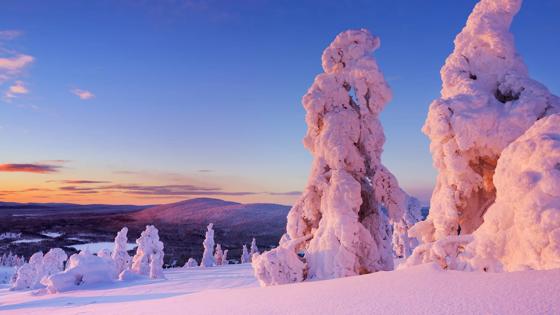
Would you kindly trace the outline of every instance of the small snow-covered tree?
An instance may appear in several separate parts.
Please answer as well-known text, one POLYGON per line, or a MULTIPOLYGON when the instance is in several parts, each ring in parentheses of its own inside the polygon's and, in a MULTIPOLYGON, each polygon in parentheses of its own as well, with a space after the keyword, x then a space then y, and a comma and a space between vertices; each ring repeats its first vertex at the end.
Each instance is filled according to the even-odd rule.
POLYGON ((41 286, 40 282, 44 274, 43 263, 43 253, 39 251, 33 254, 29 259, 29 263, 25 263, 20 267, 18 268, 14 282, 12 283, 11 290, 37 289, 41 286))
POLYGON ((202 267, 211 267, 215 266, 216 263, 213 254, 215 242, 214 244, 214 235, 213 224, 211 223, 207 226, 207 230, 205 235, 205 239, 203 243, 204 249, 203 256, 200 265, 202 267))
POLYGON ((68 258, 67 254, 60 248, 52 248, 44 255, 42 263, 43 265, 43 276, 46 277, 64 270, 64 264, 68 258))
MULTIPOLYGON (((399 221, 406 207, 407 196, 400 188, 395 177, 381 164, 382 147, 385 139, 379 116, 385 105, 391 99, 391 92, 372 54, 380 45, 380 39, 364 29, 341 32, 323 53, 322 62, 324 73, 319 74, 303 99, 308 129, 303 143, 313 156, 313 165, 305 190, 288 214, 287 232, 292 239, 304 239, 294 250, 305 252, 306 279, 325 279, 393 269, 391 239, 386 233, 390 229, 381 209, 387 209, 390 222, 399 221)), ((261 260, 267 257, 272 255, 261 255, 261 260)))
POLYGON ((158 230, 152 225, 148 225, 145 230, 141 233, 141 237, 136 240, 137 248, 136 255, 133 257, 131 271, 139 275, 151 276, 149 278, 159 278, 163 277, 163 267, 164 245, 159 239, 158 230))
POLYGON ((228 265, 229 263, 228 258, 228 254, 229 250, 227 249, 225 249, 223 253, 222 264, 224 265, 228 265))
POLYGON ((396 257, 402 258, 406 258, 410 256, 413 250, 418 244, 417 240, 408 236, 408 231, 413 225, 422 220, 421 207, 420 201, 413 197, 408 197, 408 206, 401 220, 393 223, 393 233, 392 235, 393 251, 396 257))
POLYGON ((193 268, 198 266, 198 262, 195 260, 197 259, 195 259, 191 257, 191 259, 190 257, 186 263, 185 263, 184 267, 187 268, 193 268))
POLYGON ((250 263, 251 262, 251 258, 247 249, 247 246, 244 244, 243 243, 242 254, 240 260, 242 264, 246 263, 250 263))
POLYGON ((114 248, 112 255, 112 258, 115 263, 116 269, 119 274, 130 266, 131 258, 127 251, 128 239, 127 237, 128 229, 127 227, 123 227, 116 235, 114 243, 115 243, 114 248))
POLYGON ((256 240, 257 239, 253 238, 251 243, 250 252, 251 261, 254 254, 258 254, 260 253, 258 248, 256 244, 256 240))
POLYGON ((481 0, 475 7, 462 31, 456 38, 454 51, 447 59, 441 71, 443 85, 440 98, 432 102, 423 130, 431 141, 430 147, 438 174, 436 186, 431 199, 431 208, 427 220, 414 226, 410 233, 427 243, 453 236, 473 233, 483 222, 484 213, 495 200, 497 192, 493 178, 498 160, 506 147, 521 135, 538 120, 560 110, 560 100, 539 83, 530 78, 526 67, 514 47, 514 38, 509 29, 513 19, 521 7, 522 0, 481 0))
POLYGON ((218 267, 219 266, 223 265, 223 258, 224 254, 221 248, 221 244, 217 244, 215 249, 214 256, 215 263, 218 267))
POLYGON ((295 240, 290 240, 287 235, 276 249, 265 252, 259 255, 258 254, 253 257, 252 265, 255 275, 261 286, 277 285, 303 281, 305 265, 297 255, 295 249, 300 243, 305 241, 305 237, 295 240))

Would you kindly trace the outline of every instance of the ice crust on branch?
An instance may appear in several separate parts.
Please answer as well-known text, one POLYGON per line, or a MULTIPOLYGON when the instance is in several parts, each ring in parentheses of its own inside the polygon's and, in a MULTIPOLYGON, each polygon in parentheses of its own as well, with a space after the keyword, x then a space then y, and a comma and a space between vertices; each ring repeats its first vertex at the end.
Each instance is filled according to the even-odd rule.
POLYGON ((430 146, 435 166, 439 172, 435 189, 431 199, 431 209, 427 220, 416 225, 410 233, 427 243, 442 239, 452 235, 473 233, 482 223, 484 214, 496 197, 496 189, 493 178, 497 162, 506 147, 520 136, 538 120, 559 111, 560 100, 549 92, 546 87, 530 78, 527 69, 520 56, 516 53, 513 36, 509 31, 513 18, 520 9, 521 0, 482 0, 475 7, 462 31, 455 39, 455 49, 447 59, 441 71, 443 85, 440 98, 432 102, 423 130, 432 142, 430 146))
MULTIPOLYGON (((372 54, 380 45, 380 39, 364 29, 341 32, 322 54, 322 63, 324 72, 318 75, 302 101, 306 113, 307 133, 304 139, 304 145, 314 157, 311 173, 305 190, 288 215, 287 233, 292 240, 303 240, 291 249, 294 254, 287 254, 290 250, 281 246, 271 252, 263 253, 256 264, 257 276, 267 274, 269 279, 276 279, 275 270, 265 270, 273 265, 268 258, 293 268, 303 267, 306 271, 294 272, 303 276, 287 277, 296 281, 304 279, 324 279, 348 276, 393 269, 391 239, 389 223, 401 220, 407 203, 407 195, 400 188, 395 178, 381 163, 382 148, 385 138, 379 118, 379 114, 391 97, 391 92, 372 54), (305 264, 297 266, 294 259, 300 251, 304 254, 305 264), (389 218, 385 218, 381 208, 386 208, 389 218)), ((259 278, 265 286, 269 280, 259 278)))

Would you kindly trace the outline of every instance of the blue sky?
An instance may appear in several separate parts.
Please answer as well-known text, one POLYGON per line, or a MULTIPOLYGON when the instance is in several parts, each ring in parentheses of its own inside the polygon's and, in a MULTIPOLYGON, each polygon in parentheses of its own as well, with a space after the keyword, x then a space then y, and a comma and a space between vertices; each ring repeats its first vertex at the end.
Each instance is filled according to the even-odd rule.
MULTIPOLYGON (((0 3, 0 31, 15 31, 18 35, 0 42, 0 56, 23 54, 34 57, 32 62, 0 84, 2 95, 18 81, 25 86, 25 93, 0 98, 0 163, 56 164, 56 169, 46 172, 0 172, 0 199, 23 201, 53 201, 131 203, 158 203, 198 196, 188 189, 174 193, 132 194, 114 185, 161 187, 172 185, 192 186, 193 191, 212 191, 211 196, 242 201, 269 201, 290 204, 304 187, 312 159, 301 142, 306 128, 300 99, 321 69, 320 58, 322 51, 339 32, 352 28, 366 28, 381 37, 382 45, 375 55, 393 91, 394 97, 381 116, 387 139, 383 160, 406 190, 427 200, 436 175, 431 163, 428 139, 420 132, 430 101, 439 96, 441 84, 438 71, 453 48, 453 39, 462 28, 476 1, 267 1, 261 0, 239 1, 8 1, 0 3), (104 190, 59 190, 71 180, 103 181, 112 186, 104 190)), ((556 94, 560 94, 560 35, 560 2, 553 0, 526 1, 512 26, 518 50, 528 65, 531 75, 556 94)))

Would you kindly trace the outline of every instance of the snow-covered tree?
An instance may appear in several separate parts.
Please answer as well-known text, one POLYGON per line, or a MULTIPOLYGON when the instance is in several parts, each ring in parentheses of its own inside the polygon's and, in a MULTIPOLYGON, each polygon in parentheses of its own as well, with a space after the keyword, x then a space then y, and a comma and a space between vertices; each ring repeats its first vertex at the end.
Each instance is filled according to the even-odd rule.
POLYGON ((265 252, 259 255, 254 256, 252 263, 255 275, 261 286, 276 285, 284 284, 303 281, 305 265, 301 260, 296 253, 295 248, 303 242, 304 242, 306 237, 296 240, 290 240, 289 237, 285 237, 278 247, 273 250, 265 252))
POLYGON ((223 258, 224 254, 223 252, 220 244, 217 244, 215 249, 214 256, 215 263, 218 267, 219 266, 223 265, 223 258))
POLYGON ((11 267, 18 267, 22 266, 25 262, 25 260, 23 256, 19 257, 21 256, 16 255, 11 252, 7 253, 5 253, 1 256, 0 257, 0 266, 11 267))
POLYGON ((243 244, 242 250, 242 254, 240 258, 241 263, 250 263, 251 261, 251 257, 248 251, 246 244, 243 244))
POLYGON ((401 220, 397 221, 393 223, 393 233, 392 235, 393 251, 396 257, 403 258, 409 257, 413 249, 418 245, 418 241, 414 238, 410 238, 408 235, 408 231, 413 225, 422 220, 421 207, 420 201, 413 197, 408 197, 408 206, 401 220))
POLYGON ((211 223, 207 226, 207 230, 205 235, 205 239, 203 243, 204 249, 203 256, 200 265, 202 267, 211 267, 215 266, 216 263, 213 254, 215 242, 214 244, 214 235, 213 224, 211 223))
POLYGON ((44 279, 43 282, 47 287, 48 293, 57 293, 80 288, 99 283, 110 283, 116 279, 116 272, 115 265, 110 257, 100 257, 92 254, 87 251, 82 251, 78 254, 72 255, 68 260, 67 265, 64 271, 56 273, 44 279))
POLYGON ((382 147, 385 139, 379 116, 385 105, 391 99, 391 92, 372 54, 380 45, 380 39, 364 29, 344 31, 323 51, 322 62, 324 73, 319 74, 303 99, 308 129, 303 145, 312 153, 314 159, 307 185, 302 195, 290 211, 288 217, 287 232, 292 239, 304 239, 295 250, 305 252, 306 277, 312 279, 325 279, 393 269, 391 238, 387 236, 388 223, 383 217, 382 208, 386 208, 391 222, 400 220, 406 207, 407 196, 400 188, 395 178, 381 163, 382 147))
POLYGON ((150 278, 163 278, 163 267, 164 245, 159 239, 158 230, 152 225, 148 225, 145 230, 141 233, 141 237, 136 240, 137 248, 136 255, 133 257, 131 271, 139 275, 151 276, 150 278))
POLYGON ((185 263, 184 267, 187 268, 193 268, 198 266, 198 262, 195 260, 197 259, 195 259, 191 257, 191 259, 190 257, 186 263, 185 263))
POLYGON ((128 237, 127 239, 128 227, 123 227, 116 235, 114 243, 115 243, 114 248, 112 255, 112 258, 115 263, 116 269, 119 274, 130 266, 131 262, 131 258, 127 251, 128 237))
POLYGON ((227 249, 225 249, 223 253, 222 264, 224 265, 228 265, 229 263, 228 258, 228 254, 229 250, 227 249))
POLYGON ((43 276, 46 277, 64 270, 64 263, 67 261, 68 257, 64 250, 60 248, 52 248, 45 254, 42 261, 43 267, 43 276))
POLYGON ((494 180, 497 193, 496 201, 488 210, 484 218, 484 222, 473 234, 473 241, 468 244, 461 256, 468 270, 489 271, 516 271, 530 269, 538 270, 560 268, 560 114, 553 114, 538 121, 526 132, 503 151, 497 164, 494 180))
POLYGON ((251 243, 250 252, 251 261, 254 254, 258 254, 260 253, 258 248, 256 244, 256 240, 257 239, 253 238, 251 243))
POLYGON ((558 111, 560 107, 560 100, 551 94, 544 86, 530 78, 527 69, 520 56, 516 53, 513 36, 509 31, 512 20, 521 7, 521 0, 481 0, 475 7, 462 31, 455 39, 455 49, 447 59, 441 71, 443 85, 440 98, 432 102, 423 130, 430 139, 434 163, 439 172, 435 189, 431 199, 430 213, 427 220, 418 224, 410 232, 427 243, 453 235, 473 233, 482 223, 484 214, 496 197, 496 188, 493 178, 498 159, 506 146, 523 134, 536 121, 558 111))
POLYGON ((11 290, 15 290, 34 289, 41 287, 41 283, 40 282, 44 274, 43 263, 43 253, 39 251, 33 254, 29 259, 29 263, 25 263, 20 267, 18 268, 14 282, 12 283, 11 290))

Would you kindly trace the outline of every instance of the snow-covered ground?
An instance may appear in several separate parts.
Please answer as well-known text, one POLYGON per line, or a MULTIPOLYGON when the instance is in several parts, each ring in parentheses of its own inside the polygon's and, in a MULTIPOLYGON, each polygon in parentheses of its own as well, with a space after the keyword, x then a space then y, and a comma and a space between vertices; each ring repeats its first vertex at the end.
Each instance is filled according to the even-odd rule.
POLYGON ((16 244, 23 243, 37 243, 45 240, 43 239, 20 239, 22 240, 17 240, 10 243, 16 244))
MULTIPOLYGON (((114 243, 112 242, 94 242, 96 243, 79 244, 71 245, 67 246, 75 249, 79 251, 86 250, 90 251, 92 253, 96 253, 103 249, 107 249, 110 251, 112 251, 114 247, 114 243)), ((132 243, 128 243, 130 244, 127 244, 127 250, 131 250, 137 247, 137 244, 132 243)))
POLYGON ((52 238, 56 238, 61 236, 65 233, 59 232, 51 232, 45 231, 40 233, 41 235, 46 236, 52 238))
POLYGON ((5 285, 0 290, 0 314, 197 314, 513 314, 560 314, 560 269, 545 271, 530 271, 506 273, 488 273, 443 271, 431 264, 422 265, 398 271, 382 272, 361 276, 261 288, 254 277, 250 263, 210 268, 176 269, 165 271, 167 280, 149 280, 100 286, 92 289, 55 294, 43 294, 39 291, 10 292, 5 285))

